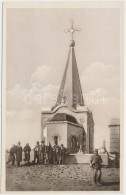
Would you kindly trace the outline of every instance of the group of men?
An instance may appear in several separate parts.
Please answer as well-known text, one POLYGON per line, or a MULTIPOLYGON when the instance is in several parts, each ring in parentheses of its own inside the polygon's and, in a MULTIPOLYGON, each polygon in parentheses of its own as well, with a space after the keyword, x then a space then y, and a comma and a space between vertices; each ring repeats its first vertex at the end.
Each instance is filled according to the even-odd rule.
POLYGON ((7 164, 11 162, 12 162, 12 165, 16 164, 15 163, 15 159, 17 163, 18 168, 20 165, 21 160, 22 162, 22 152, 24 151, 25 156, 24 160, 26 164, 29 163, 30 159, 30 156, 31 148, 27 142, 26 147, 25 145, 24 150, 22 147, 20 141, 19 141, 17 145, 13 145, 9 152, 8 162, 7 160, 6 164, 7 164))
MULTIPOLYGON (((48 145, 45 145, 45 143, 43 140, 40 145, 38 141, 34 149, 34 163, 41 164, 62 164, 64 163, 64 159, 66 152, 66 150, 62 143, 59 147, 56 143, 52 148, 50 141, 48 145)), ((27 143, 23 150, 20 142, 17 143, 19 144, 13 146, 10 150, 9 153, 10 153, 8 159, 7 164, 11 162, 13 166, 15 162, 15 157, 16 155, 17 166, 20 166, 20 162, 22 161, 22 153, 24 150, 24 158, 25 164, 29 164, 30 160, 30 156, 31 148, 27 143)), ((95 149, 94 155, 91 156, 90 165, 91 169, 92 167, 93 175, 93 180, 94 184, 98 184, 101 185, 101 167, 102 159, 100 155, 99 156, 98 151, 99 150, 95 149)))
MULTIPOLYGON (((48 145, 45 145, 45 143, 43 140, 40 145, 38 141, 34 149, 34 161, 32 161, 32 163, 43 164, 63 164, 65 156, 66 150, 62 143, 61 146, 60 146, 56 144, 52 147, 50 141, 48 145)), ((31 148, 28 143, 27 143, 25 147, 23 149, 20 142, 19 141, 17 145, 13 145, 9 152, 9 156, 8 159, 7 164, 11 162, 13 166, 16 158, 17 166, 20 166, 20 162, 22 161, 22 154, 24 151, 24 157, 25 165, 29 165, 30 163, 30 156, 31 148)))
POLYGON ((56 144, 55 143, 53 147, 52 148, 50 141, 49 144, 46 146, 44 141, 42 141, 40 145, 38 141, 34 149, 34 161, 35 163, 46 164, 64 164, 64 160, 66 152, 66 150, 62 143, 61 146, 60 146, 56 144))

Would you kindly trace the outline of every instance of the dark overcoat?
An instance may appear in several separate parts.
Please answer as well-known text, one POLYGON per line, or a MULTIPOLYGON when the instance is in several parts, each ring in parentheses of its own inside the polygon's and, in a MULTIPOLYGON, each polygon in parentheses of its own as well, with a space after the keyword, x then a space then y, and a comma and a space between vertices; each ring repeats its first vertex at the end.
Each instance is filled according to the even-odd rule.
POLYGON ((39 163, 40 163, 44 164, 45 157, 46 147, 45 145, 40 145, 39 156, 39 163))
POLYGON ((52 160, 53 154, 53 149, 51 145, 47 146, 46 150, 48 155, 48 159, 49 161, 52 160))
POLYGON ((16 147, 12 147, 10 150, 9 154, 8 161, 10 161, 14 162, 15 160, 15 151, 16 153, 15 148, 16 147))
POLYGON ((25 157, 25 161, 30 161, 30 154, 31 150, 30 146, 25 146, 24 149, 25 157))
POLYGON ((16 147, 16 160, 17 162, 21 162, 22 160, 22 147, 18 145, 16 147))

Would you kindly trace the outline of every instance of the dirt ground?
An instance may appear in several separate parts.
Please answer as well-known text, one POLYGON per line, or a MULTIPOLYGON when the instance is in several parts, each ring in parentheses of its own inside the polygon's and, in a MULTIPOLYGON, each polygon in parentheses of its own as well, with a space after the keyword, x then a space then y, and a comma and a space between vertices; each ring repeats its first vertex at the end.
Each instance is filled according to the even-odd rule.
POLYGON ((18 167, 14 167, 11 165, 7 165, 6 172, 6 190, 9 191, 97 191, 118 191, 120 187, 119 182, 119 169, 117 168, 102 168, 102 185, 100 186, 94 185, 92 182, 92 172, 89 166, 90 165, 79 164, 77 165, 36 165, 27 167, 27 166, 18 167))

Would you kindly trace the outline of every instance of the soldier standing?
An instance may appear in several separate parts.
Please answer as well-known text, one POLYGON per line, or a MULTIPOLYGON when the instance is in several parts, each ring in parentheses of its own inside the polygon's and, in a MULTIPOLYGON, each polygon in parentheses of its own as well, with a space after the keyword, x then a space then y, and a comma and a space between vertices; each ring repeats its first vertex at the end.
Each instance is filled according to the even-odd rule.
POLYGON ((7 164, 11 162, 12 162, 12 165, 14 165, 15 161, 15 154, 16 150, 15 149, 15 145, 13 145, 9 152, 8 162, 7 160, 6 164, 7 164))
POLYGON ((93 178, 94 184, 98 184, 101 185, 101 166, 102 160, 100 155, 98 155, 98 149, 95 149, 95 152, 93 156, 91 156, 90 165, 90 166, 93 170, 93 178))
POLYGON ((20 165, 21 160, 22 162, 22 149, 20 141, 19 141, 16 147, 16 157, 17 165, 19 168, 20 165))
POLYGON ((29 164, 30 159, 30 155, 31 149, 28 143, 27 143, 25 147, 24 146, 25 159, 25 164, 29 164))
POLYGON ((34 164, 36 161, 37 158, 37 165, 39 162, 39 154, 40 146, 38 141, 37 140, 36 145, 34 149, 34 164))

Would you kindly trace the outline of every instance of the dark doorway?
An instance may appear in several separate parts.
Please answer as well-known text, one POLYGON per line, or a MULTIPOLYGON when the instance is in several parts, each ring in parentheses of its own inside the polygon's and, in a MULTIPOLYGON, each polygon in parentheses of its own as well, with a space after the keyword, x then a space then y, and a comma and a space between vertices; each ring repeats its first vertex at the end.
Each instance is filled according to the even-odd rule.
POLYGON ((71 148, 74 149, 77 147, 77 140, 75 136, 72 136, 71 141, 71 148))

